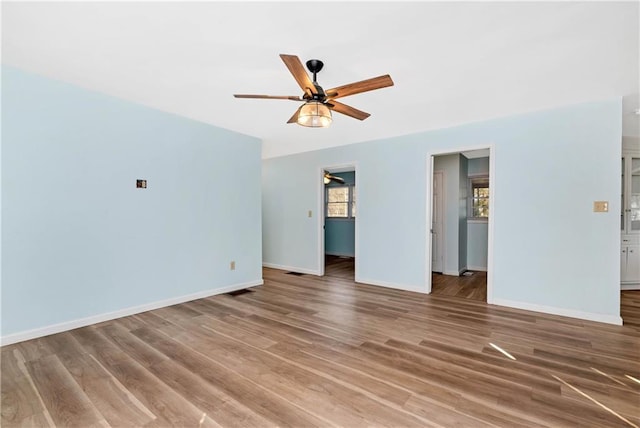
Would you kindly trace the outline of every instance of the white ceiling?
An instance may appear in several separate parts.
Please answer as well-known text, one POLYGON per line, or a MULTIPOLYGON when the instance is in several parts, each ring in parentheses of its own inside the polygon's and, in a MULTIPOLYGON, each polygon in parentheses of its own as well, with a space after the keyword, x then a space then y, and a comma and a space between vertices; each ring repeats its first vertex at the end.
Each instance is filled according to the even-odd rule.
POLYGON ((411 133, 580 102, 624 96, 624 135, 640 135, 640 116, 630 113, 639 106, 639 2, 470 2, 321 2, 218 2, 2 3, 2 63, 263 139, 263 156, 268 157, 411 133), (299 105, 291 101, 234 99, 232 93, 259 93, 275 95, 302 95, 300 90, 279 57, 279 53, 297 54, 303 62, 314 57, 326 62, 317 79, 324 89, 388 73, 392 76, 396 86, 340 99, 344 102, 373 115, 363 123, 337 113, 329 129, 311 129, 285 123, 299 105))

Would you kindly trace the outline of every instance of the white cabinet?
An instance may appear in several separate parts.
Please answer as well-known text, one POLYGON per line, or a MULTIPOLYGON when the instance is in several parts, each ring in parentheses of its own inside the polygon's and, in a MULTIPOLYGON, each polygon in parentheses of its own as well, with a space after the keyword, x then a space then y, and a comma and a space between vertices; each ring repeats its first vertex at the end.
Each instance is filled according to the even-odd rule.
POLYGON ((640 279, 640 245, 626 247, 627 259, 626 268, 623 272, 623 281, 630 282, 638 282, 640 279))
POLYGON ((635 147, 630 150, 625 151, 623 147, 622 170, 622 201, 621 220, 620 224, 621 228, 621 281, 623 289, 640 289, 640 153, 635 149, 640 149, 635 147))
POLYGON ((632 286, 640 281, 640 245, 637 244, 633 245, 625 245, 623 244, 621 248, 621 280, 623 289, 632 289, 639 288, 632 286))

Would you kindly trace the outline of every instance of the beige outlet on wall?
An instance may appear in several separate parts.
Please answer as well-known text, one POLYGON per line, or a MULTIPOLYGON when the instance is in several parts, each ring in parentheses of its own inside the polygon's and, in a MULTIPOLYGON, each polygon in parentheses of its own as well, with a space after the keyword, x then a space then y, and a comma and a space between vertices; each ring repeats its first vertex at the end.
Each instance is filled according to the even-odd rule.
POLYGON ((593 211, 596 212, 608 212, 608 201, 594 201, 594 206, 593 211))
POLYGON ((230 264, 230 270, 235 270, 236 264, 236 262, 235 261, 231 261, 230 264))

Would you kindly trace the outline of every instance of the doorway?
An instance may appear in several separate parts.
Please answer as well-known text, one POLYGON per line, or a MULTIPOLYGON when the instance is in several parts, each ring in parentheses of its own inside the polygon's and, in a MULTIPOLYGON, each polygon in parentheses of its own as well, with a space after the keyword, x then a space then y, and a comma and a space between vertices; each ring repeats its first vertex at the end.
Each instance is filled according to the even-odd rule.
POLYGON ((357 198, 356 193, 357 189, 356 182, 357 178, 355 163, 350 165, 330 166, 321 169, 321 198, 322 202, 319 208, 321 250, 320 255, 321 275, 352 280, 355 279, 357 248, 356 242, 357 228, 357 198))
POLYGON ((427 190, 429 235, 427 241, 429 267, 426 273, 427 291, 432 294, 483 301, 491 303, 492 299, 492 267, 493 218, 490 214, 493 210, 495 195, 493 183, 494 167, 491 157, 491 147, 481 147, 454 151, 432 152, 428 159, 428 183, 427 190))

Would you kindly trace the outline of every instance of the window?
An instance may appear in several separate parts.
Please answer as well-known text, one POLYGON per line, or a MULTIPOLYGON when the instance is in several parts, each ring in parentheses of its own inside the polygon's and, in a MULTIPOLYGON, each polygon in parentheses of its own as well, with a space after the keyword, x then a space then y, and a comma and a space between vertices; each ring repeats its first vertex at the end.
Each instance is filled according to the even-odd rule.
POLYGON ((474 177, 469 180, 470 195, 469 198, 469 219, 488 219, 489 213, 489 197, 490 193, 489 188, 489 181, 488 177, 474 177))
POLYGON ((326 187, 326 218, 344 218, 346 219, 355 218, 356 209, 355 200, 355 186, 351 185, 347 185, 343 186, 332 186, 326 187))

